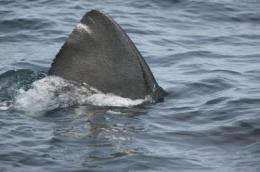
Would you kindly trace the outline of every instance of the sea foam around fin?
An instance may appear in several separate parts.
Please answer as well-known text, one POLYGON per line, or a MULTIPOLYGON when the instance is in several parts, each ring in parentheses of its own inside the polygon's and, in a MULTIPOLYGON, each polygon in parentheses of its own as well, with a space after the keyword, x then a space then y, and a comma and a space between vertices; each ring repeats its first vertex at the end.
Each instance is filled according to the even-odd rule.
POLYGON ((36 112, 41 111, 49 111, 54 109, 67 107, 75 105, 81 105, 88 104, 98 106, 105 106, 128 107, 135 106, 143 103, 151 101, 150 97, 148 96, 144 99, 138 99, 134 100, 127 98, 125 98, 111 94, 105 94, 97 90, 86 85, 82 86, 76 85, 59 77, 49 76, 44 78, 36 81, 32 84, 32 88, 26 91, 22 89, 19 90, 14 102, 13 108, 20 110, 36 112))

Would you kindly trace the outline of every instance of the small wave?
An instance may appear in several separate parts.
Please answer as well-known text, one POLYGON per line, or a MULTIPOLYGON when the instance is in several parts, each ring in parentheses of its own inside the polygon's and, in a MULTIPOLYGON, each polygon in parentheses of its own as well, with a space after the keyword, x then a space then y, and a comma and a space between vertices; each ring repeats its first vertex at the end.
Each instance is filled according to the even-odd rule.
POLYGON ((218 92, 226 90, 232 88, 233 86, 230 81, 225 78, 218 77, 220 78, 215 77, 214 78, 206 79, 196 82, 194 82, 187 84, 187 90, 185 93, 185 94, 189 93, 190 95, 192 94, 203 95, 207 95, 209 94, 218 92))
POLYGON ((229 98, 227 97, 218 97, 207 101, 205 104, 206 105, 215 105, 221 103, 229 98))
POLYGON ((0 25, 2 29, 2 31, 10 32, 11 31, 17 31, 17 29, 22 30, 37 30, 52 26, 55 24, 49 21, 46 22, 46 20, 39 18, 13 18, 15 19, 2 20, 0 21, 0 25))
POLYGON ((228 101, 228 106, 233 106, 238 107, 236 106, 243 107, 241 106, 247 107, 251 105, 252 106, 258 106, 260 103, 260 98, 256 97, 254 98, 242 97, 244 98, 240 98, 233 100, 228 101))
POLYGON ((75 105, 79 105, 88 104, 98 106, 105 106, 128 107, 135 106, 151 100, 149 96, 144 99, 138 99, 134 100, 127 98, 120 97, 113 94, 105 94, 87 85, 77 85, 71 82, 65 80, 59 77, 53 76, 48 76, 44 78, 36 81, 32 84, 32 88, 26 91, 23 89, 19 90, 14 102, 13 107, 14 109, 32 112, 50 111, 59 108, 63 108, 75 105))

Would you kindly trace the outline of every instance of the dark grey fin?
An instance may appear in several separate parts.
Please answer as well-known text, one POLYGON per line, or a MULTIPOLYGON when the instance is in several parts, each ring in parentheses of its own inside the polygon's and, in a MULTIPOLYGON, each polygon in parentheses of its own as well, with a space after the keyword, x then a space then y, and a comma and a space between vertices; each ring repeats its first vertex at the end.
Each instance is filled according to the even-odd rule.
POLYGON ((56 75, 68 80, 75 81, 79 83, 85 83, 105 93, 112 93, 124 97, 134 99, 143 99, 147 95, 152 95, 155 101, 162 101, 165 93, 161 87, 157 83, 150 69, 134 44, 120 26, 110 17, 96 10, 93 10, 84 15, 80 22, 69 36, 69 37, 55 58, 49 71, 49 75, 56 75))

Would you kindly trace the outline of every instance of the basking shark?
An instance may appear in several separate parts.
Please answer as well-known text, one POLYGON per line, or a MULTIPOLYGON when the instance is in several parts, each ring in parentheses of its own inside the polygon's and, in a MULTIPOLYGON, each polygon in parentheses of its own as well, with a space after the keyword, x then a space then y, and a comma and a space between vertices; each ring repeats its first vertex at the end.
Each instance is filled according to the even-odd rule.
POLYGON ((80 22, 72 32, 56 56, 48 73, 50 75, 59 76, 67 80, 82 84, 87 84, 105 93, 112 93, 122 97, 134 99, 143 99, 149 94, 155 102, 162 101, 166 93, 157 83, 149 67, 140 53, 134 44, 125 32, 112 18, 97 10, 92 10, 84 15, 80 22))

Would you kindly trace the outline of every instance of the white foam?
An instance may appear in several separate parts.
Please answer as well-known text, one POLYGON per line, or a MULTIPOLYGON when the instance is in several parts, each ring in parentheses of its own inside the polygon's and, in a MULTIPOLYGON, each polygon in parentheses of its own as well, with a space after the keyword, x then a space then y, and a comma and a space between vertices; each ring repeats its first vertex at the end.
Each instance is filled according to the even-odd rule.
POLYGON ((124 114, 122 112, 118 111, 108 110, 107 113, 115 115, 119 115, 124 114))
POLYGON ((5 102, 0 102, 0 109, 1 111, 5 111, 11 108, 12 104, 10 101, 3 101, 5 102))
POLYGON ((79 23, 76 25, 76 29, 80 31, 84 31, 90 33, 92 33, 91 29, 86 25, 81 23, 79 23))
POLYGON ((133 100, 128 98, 124 98, 113 94, 105 94, 97 90, 86 85, 82 86, 75 85, 59 77, 48 76, 40 80, 36 81, 32 84, 32 88, 26 91, 21 89, 19 90, 14 103, 14 106, 16 109, 28 111, 47 111, 52 110, 57 108, 68 107, 74 105, 80 105, 89 104, 99 106, 107 106, 128 107, 135 106, 150 100, 150 98, 133 100))
MULTIPOLYGON (((128 98, 124 98, 119 96, 113 95, 115 94, 109 94, 97 93, 88 97, 86 101, 87 102, 94 105, 99 106, 113 106, 124 107, 135 106, 144 102, 146 99, 140 99, 133 100, 128 98)), ((147 101, 148 99, 147 97, 147 101)))

